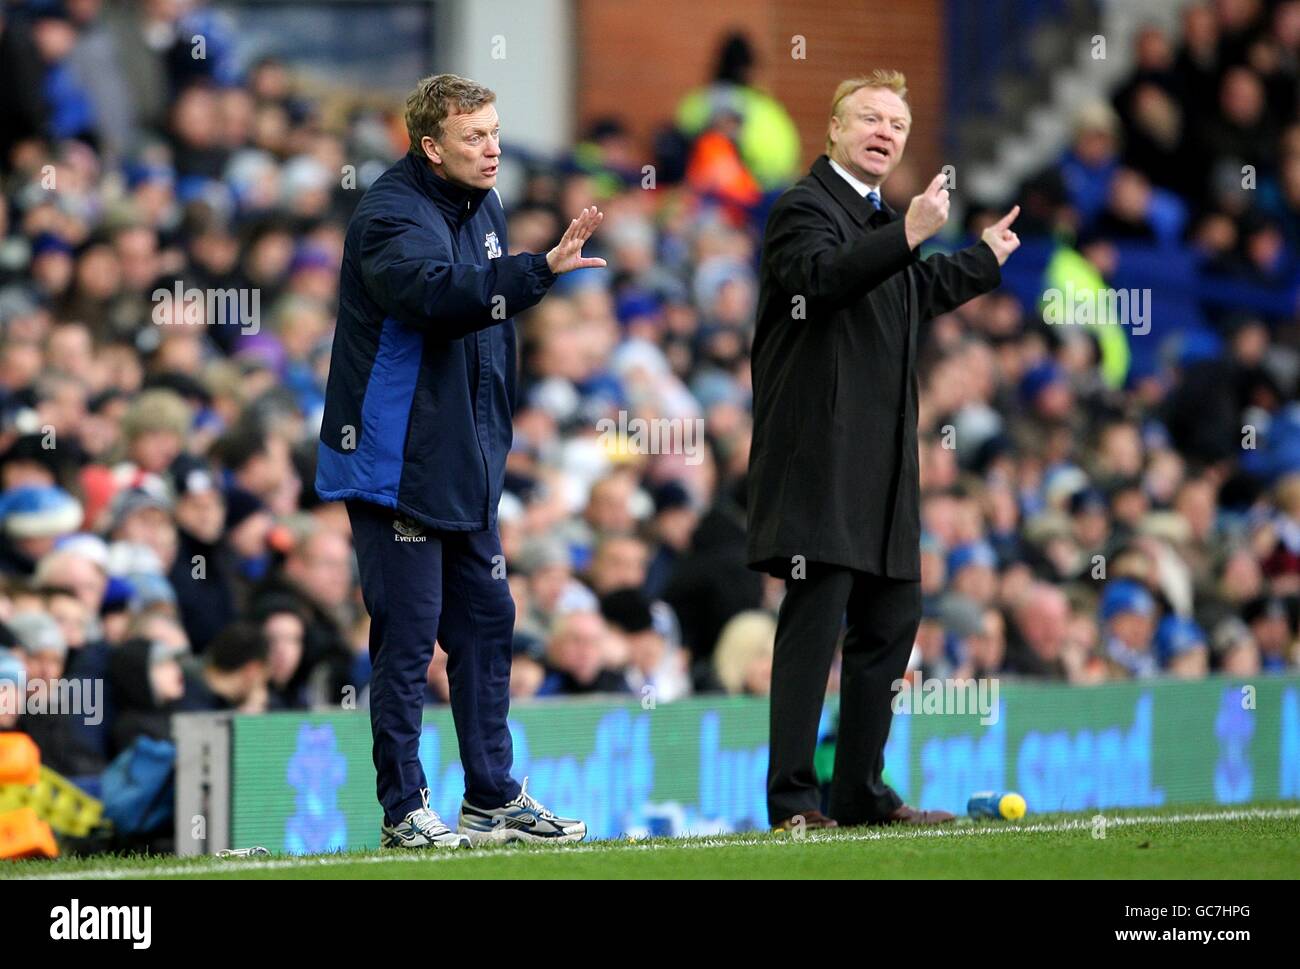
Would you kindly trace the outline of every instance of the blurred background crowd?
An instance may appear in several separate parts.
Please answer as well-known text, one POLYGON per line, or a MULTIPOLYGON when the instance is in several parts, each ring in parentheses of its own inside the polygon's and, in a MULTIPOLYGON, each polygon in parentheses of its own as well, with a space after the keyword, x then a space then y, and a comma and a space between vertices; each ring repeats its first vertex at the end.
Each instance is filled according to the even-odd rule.
MULTIPOLYGON (((0 728, 29 731, 53 769, 90 778, 138 735, 165 737, 174 711, 366 706, 368 633, 343 506, 319 502, 312 485, 344 230, 360 194, 406 148, 400 105, 326 103, 307 94, 283 61, 239 59, 240 36, 214 7, 170 0, 107 6, 96 0, 39 0, 0 7, 0 696, 44 680, 91 677, 106 684, 103 722, 0 708, 0 728), (178 290, 257 293, 255 326, 210 320, 202 308, 159 298, 178 290)), ((1244 676, 1300 669, 1300 345, 1294 296, 1300 268, 1300 1, 1194 4, 1176 29, 1139 32, 1133 73, 1113 94, 1080 110, 1062 157, 1017 188, 1020 236, 1046 255, 1027 286, 1002 288, 927 326, 920 358, 924 613, 912 664, 926 676, 1014 676, 1087 684, 1126 678, 1244 676), (1198 305, 1202 325, 1179 329, 1047 325, 1036 295, 1053 285, 1099 288, 1135 250, 1171 258, 1270 298, 1198 305)), ((512 693, 520 698, 619 692, 664 703, 695 693, 765 694, 782 584, 744 565, 752 333, 763 217, 773 198, 810 164, 781 102, 751 82, 755 54, 743 32, 717 38, 716 66, 662 123, 651 158, 642 158, 617 114, 594 119, 562 157, 511 148, 509 116, 503 116, 510 252, 548 250, 572 214, 594 202, 607 216, 588 249, 610 264, 560 278, 548 299, 519 319, 522 387, 499 522, 518 614, 512 693), (602 437, 597 422, 620 415, 703 428, 700 452, 647 454, 602 437)), ((899 211, 932 174, 904 165, 884 190, 899 211)), ((944 241, 975 237, 995 209, 964 205, 944 241)), ((428 675, 428 703, 446 702, 445 655, 438 649, 428 675)))

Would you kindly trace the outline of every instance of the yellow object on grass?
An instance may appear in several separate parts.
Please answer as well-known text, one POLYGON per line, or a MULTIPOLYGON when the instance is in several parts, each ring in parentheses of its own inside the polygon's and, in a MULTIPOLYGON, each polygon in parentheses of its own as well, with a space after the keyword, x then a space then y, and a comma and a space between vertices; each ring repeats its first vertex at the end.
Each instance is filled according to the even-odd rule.
POLYGON ((1024 817, 1028 808, 1023 797, 1017 793, 1007 793, 999 800, 999 812, 1004 819, 1011 820, 1018 820, 1024 817))
POLYGON ((46 767, 40 767, 37 781, 33 784, 0 784, 0 813, 24 809, 32 809, 41 821, 46 822, 59 834, 75 837, 85 837, 102 821, 103 803, 86 793, 56 772, 46 767))

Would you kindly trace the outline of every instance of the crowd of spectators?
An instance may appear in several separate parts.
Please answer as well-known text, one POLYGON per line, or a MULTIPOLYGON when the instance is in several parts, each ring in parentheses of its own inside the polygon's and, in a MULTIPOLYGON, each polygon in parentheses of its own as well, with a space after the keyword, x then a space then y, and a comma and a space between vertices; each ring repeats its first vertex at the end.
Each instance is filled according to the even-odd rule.
MULTIPOLYGON (((359 194, 406 148, 399 108, 359 104, 330 118, 273 58, 237 69, 235 40, 205 6, 173 0, 106 6, 96 0, 5 5, 0 40, 0 687, 79 677, 107 684, 103 722, 0 711, 0 728, 31 732, 49 766, 75 777, 93 775, 137 736, 165 737, 174 711, 299 709, 367 703, 368 631, 343 507, 318 501, 312 486, 344 231, 359 194), (235 292, 250 313, 218 316, 188 293, 235 292), (195 34, 210 40, 206 59, 190 57, 195 34)), ((744 564, 752 338, 763 198, 771 196, 771 164, 738 196, 732 191, 749 104, 782 121, 736 77, 690 102, 697 129, 661 139, 660 183, 650 190, 620 119, 600 119, 569 158, 511 160, 507 116, 505 161, 526 170, 507 202, 511 252, 548 250, 571 214, 594 202, 607 216, 588 249, 610 265, 562 277, 548 298, 520 319, 521 388, 499 522, 518 619, 511 693, 519 698, 617 692, 667 702, 697 692, 766 693, 781 584, 744 564), (600 431, 620 416, 702 430, 697 447, 650 454, 600 431)), ((1300 426, 1296 319, 1215 313, 1215 352, 1180 352, 1143 381, 1104 381, 1094 330, 1044 325, 1036 308, 998 290, 929 325, 920 360, 924 611, 912 664, 928 676, 1015 676, 1080 684, 1156 676, 1252 675, 1300 668, 1300 426)), ((1026 185, 1022 233, 1067 234, 1100 274, 1119 239, 1195 248, 1215 267, 1268 283, 1294 278, 1300 247, 1300 3, 1239 0, 1189 8, 1181 33, 1142 32, 1135 73, 1110 104, 1088 108, 1063 159, 1026 185), (1258 187, 1242 190, 1241 166, 1255 166, 1258 187)), ((447 702, 445 656, 439 648, 428 673, 428 703, 447 702)), ((900 210, 919 173, 904 166, 884 191, 900 210)))

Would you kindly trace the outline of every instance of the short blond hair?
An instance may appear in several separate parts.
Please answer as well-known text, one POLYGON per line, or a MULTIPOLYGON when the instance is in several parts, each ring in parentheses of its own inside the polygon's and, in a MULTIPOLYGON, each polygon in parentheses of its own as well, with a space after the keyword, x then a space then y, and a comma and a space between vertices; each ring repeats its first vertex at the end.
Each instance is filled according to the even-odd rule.
POLYGON ((874 88, 890 90, 907 104, 910 112, 910 104, 907 100, 906 76, 899 70, 876 68, 871 73, 842 81, 837 87, 832 99, 826 144, 826 150, 830 151, 832 144, 829 133, 829 123, 830 119, 839 117, 841 104, 848 97, 863 88, 874 88))
POLYGON ((422 139, 427 136, 437 141, 441 138, 443 121, 452 113, 471 112, 495 101, 496 94, 486 87, 470 79, 453 74, 437 74, 422 79, 406 99, 405 122, 409 139, 409 151, 423 157, 422 139))
POLYGON ((154 432, 169 432, 183 439, 189 434, 194 419, 190 405, 176 392, 165 388, 153 388, 142 393, 131 402, 120 421, 120 431, 128 445, 144 434, 154 432))

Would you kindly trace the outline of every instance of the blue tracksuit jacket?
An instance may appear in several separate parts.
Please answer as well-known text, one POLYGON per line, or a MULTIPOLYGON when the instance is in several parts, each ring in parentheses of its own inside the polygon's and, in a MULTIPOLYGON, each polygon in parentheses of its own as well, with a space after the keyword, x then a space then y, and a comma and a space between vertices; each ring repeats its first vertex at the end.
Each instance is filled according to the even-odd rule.
POLYGON ((478 531, 494 527, 512 433, 516 388, 516 337, 513 316, 539 302, 555 279, 543 254, 507 255, 505 214, 496 191, 463 189, 437 176, 423 159, 409 153, 377 179, 359 203, 347 229, 340 281, 339 308, 320 437, 316 490, 323 500, 361 499, 402 512, 431 527, 451 531, 478 531))

